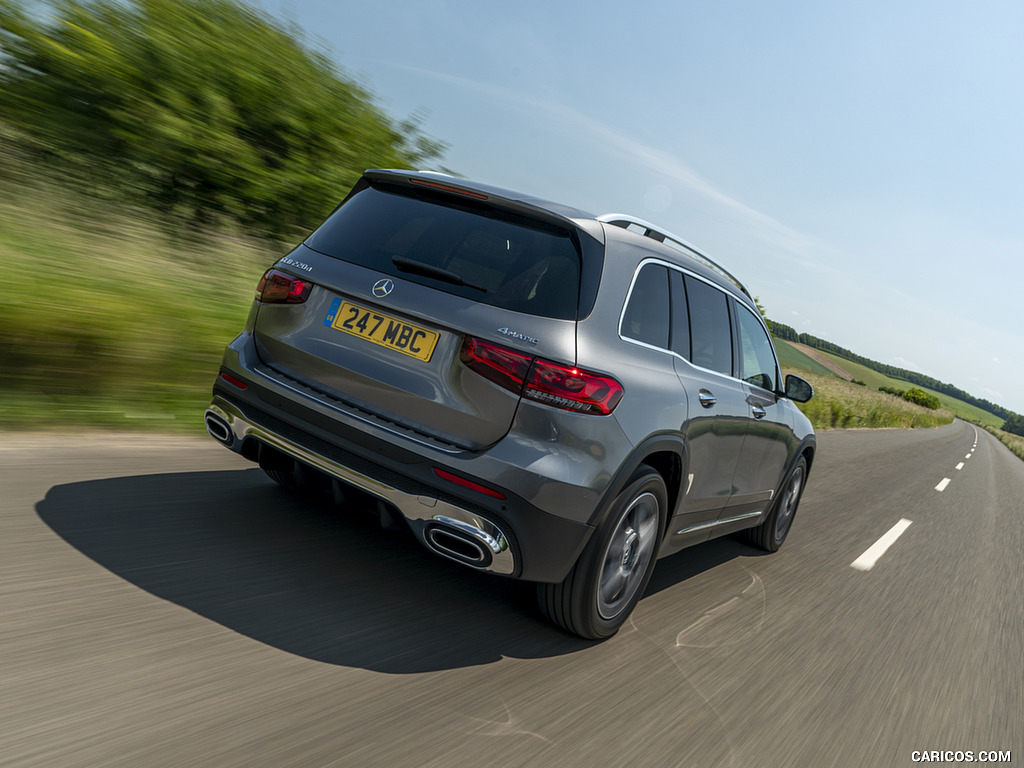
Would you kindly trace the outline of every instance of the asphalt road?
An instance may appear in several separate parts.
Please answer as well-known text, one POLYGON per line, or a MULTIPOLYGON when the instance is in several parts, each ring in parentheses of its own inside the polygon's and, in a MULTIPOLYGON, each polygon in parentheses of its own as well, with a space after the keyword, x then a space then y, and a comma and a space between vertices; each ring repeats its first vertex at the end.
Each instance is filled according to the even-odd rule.
POLYGON ((820 435, 819 456, 790 538, 779 554, 763 555, 733 539, 711 542, 660 562, 649 590, 626 628, 599 645, 578 641, 547 625, 536 611, 530 586, 474 573, 431 555, 409 538, 375 529, 366 518, 298 502, 213 440, 171 438, 0 436, 0 765, 21 768, 107 767, 456 766, 904 766, 921 750, 1007 752, 1024 762, 1024 465, 988 434, 962 422, 937 430, 828 432, 820 435), (903 519, 901 535, 866 570, 861 556, 903 519))

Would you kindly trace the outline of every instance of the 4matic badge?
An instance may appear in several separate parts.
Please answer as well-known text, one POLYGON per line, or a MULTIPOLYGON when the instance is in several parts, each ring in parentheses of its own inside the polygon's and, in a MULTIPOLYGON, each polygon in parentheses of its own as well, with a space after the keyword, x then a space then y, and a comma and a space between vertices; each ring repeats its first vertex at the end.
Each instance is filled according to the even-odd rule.
POLYGON ((537 344, 539 340, 517 331, 511 330, 506 327, 504 328, 499 328, 498 332, 511 338, 527 342, 533 344, 537 344))

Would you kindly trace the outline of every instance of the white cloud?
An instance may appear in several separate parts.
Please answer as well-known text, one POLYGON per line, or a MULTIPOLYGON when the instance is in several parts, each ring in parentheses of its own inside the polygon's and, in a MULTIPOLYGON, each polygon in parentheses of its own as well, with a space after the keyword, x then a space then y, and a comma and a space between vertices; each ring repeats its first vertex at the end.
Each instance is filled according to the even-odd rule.
MULTIPOLYGON (((400 69, 477 93, 488 99, 522 109, 521 114, 546 113, 557 120, 557 124, 572 132, 575 143, 587 139, 602 144, 607 149, 625 155, 631 164, 644 166, 650 171, 664 177, 723 209, 748 227, 758 237, 793 254, 811 256, 821 250, 822 244, 814 238, 789 227, 733 198, 708 181, 675 155, 643 143, 610 128, 599 121, 563 104, 510 88, 428 69, 374 59, 377 64, 400 69)), ((811 261, 804 266, 818 266, 811 261)))

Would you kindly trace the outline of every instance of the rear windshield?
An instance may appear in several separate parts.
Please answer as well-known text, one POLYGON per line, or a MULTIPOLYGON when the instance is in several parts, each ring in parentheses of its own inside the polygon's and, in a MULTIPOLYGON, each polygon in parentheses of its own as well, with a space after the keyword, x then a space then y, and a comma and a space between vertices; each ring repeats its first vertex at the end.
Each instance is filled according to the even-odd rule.
POLYGON ((580 280, 580 257, 570 232, 477 202, 429 192, 388 186, 367 188, 351 196, 305 243, 313 250, 387 274, 501 308, 556 319, 576 319, 580 280), (447 276, 433 276, 430 269, 446 271, 447 276))

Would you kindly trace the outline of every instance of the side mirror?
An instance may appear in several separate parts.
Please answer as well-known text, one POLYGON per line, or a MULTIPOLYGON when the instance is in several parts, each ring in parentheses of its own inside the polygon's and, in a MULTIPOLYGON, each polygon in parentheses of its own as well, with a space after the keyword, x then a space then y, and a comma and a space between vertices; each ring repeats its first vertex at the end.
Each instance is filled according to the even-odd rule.
POLYGON ((802 403, 808 402, 813 396, 813 388, 811 384, 805 380, 793 374, 788 374, 785 380, 785 393, 786 397, 795 402, 802 403))

